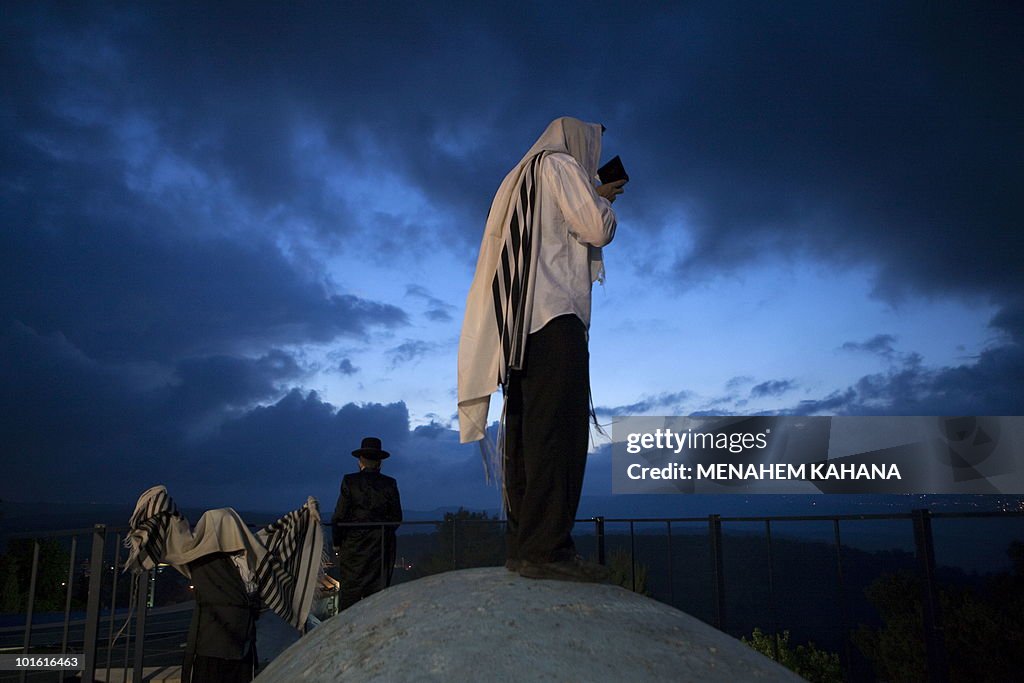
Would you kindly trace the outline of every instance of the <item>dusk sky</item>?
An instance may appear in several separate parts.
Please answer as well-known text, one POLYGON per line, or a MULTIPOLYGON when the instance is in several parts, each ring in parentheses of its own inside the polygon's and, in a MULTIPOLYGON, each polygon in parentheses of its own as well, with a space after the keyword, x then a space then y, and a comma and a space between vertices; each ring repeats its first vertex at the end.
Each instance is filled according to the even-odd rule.
MULTIPOLYGON (((146 487, 163 482, 180 505, 285 511, 316 495, 329 510, 362 436, 381 436, 406 508, 497 507, 498 493, 485 484, 478 447, 458 444, 455 391, 457 341, 486 215, 498 184, 554 117, 569 115, 606 125, 602 161, 620 154, 632 180, 615 204, 619 232, 605 251, 607 283, 595 287, 591 343, 592 396, 604 424, 617 415, 757 414, 878 415, 1024 415, 1024 6, 1019 3, 625 3, 301 3, 5 3, 2 8, 0 304, 0 499, 18 501, 89 501, 131 504, 146 487)), ((598 438, 584 494, 610 494, 608 443, 598 438)))

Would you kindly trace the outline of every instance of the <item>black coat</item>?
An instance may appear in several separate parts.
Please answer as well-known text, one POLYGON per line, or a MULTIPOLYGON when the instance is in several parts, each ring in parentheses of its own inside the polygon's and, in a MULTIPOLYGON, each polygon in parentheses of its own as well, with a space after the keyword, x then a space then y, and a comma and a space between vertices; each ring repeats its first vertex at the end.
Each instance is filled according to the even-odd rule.
POLYGON ((340 527, 337 522, 402 522, 402 509, 396 480, 375 470, 367 469, 360 472, 348 474, 343 477, 339 498, 332 520, 334 545, 338 548, 338 561, 342 593, 363 597, 390 585, 396 553, 396 526, 385 527, 382 532, 381 526, 340 527))

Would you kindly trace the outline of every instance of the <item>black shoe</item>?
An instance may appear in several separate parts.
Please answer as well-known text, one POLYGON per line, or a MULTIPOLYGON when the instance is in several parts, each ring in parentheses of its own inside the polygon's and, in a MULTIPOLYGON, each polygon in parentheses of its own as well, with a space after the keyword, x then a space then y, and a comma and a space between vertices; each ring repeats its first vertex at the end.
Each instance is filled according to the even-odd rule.
POLYGON ((578 556, 573 559, 543 563, 537 563, 527 560, 522 560, 519 571, 520 576, 533 579, 545 579, 581 582, 604 583, 610 579, 611 574, 609 570, 601 565, 585 560, 578 556))

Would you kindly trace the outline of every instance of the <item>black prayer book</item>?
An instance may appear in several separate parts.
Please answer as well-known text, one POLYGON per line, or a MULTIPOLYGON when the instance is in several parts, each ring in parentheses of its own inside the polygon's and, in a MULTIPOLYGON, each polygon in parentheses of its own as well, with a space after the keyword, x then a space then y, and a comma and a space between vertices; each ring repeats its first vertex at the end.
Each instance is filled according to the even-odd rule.
POLYGON ((629 181, 629 177, 625 170, 620 157, 617 155, 600 168, 598 170, 598 175, 602 183, 605 184, 621 180, 629 181))

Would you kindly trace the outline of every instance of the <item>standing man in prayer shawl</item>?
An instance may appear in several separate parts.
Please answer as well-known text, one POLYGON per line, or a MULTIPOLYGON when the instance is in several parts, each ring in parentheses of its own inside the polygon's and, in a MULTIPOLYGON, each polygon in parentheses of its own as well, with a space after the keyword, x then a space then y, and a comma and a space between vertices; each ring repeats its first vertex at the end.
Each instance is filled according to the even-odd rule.
POLYGON ((346 609, 359 600, 390 586, 395 562, 397 523, 403 519, 398 487, 395 479, 380 473, 381 460, 388 458, 390 454, 382 449, 380 438, 368 437, 363 439, 360 448, 351 452, 359 461, 359 472, 346 474, 343 478, 335 512, 332 519, 333 545, 337 548, 340 579, 339 611, 346 609), (339 523, 355 523, 365 523, 365 526, 340 526, 339 523))
POLYGON ((458 401, 461 443, 484 439, 490 396, 500 385, 504 391, 502 461, 507 519, 507 568, 525 577, 598 582, 608 577, 605 568, 577 556, 571 533, 581 493, 588 450, 590 403, 588 334, 590 319, 592 282, 603 278, 602 248, 613 239, 617 222, 612 205, 626 181, 595 185, 604 126, 566 117, 554 120, 499 187, 489 214, 474 278, 467 300, 458 357, 458 401))

